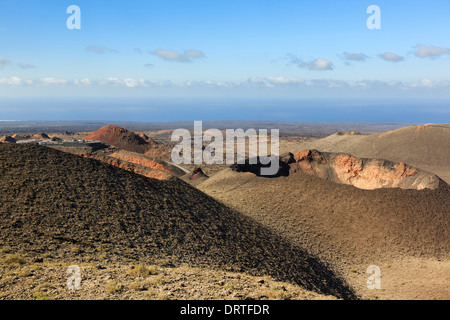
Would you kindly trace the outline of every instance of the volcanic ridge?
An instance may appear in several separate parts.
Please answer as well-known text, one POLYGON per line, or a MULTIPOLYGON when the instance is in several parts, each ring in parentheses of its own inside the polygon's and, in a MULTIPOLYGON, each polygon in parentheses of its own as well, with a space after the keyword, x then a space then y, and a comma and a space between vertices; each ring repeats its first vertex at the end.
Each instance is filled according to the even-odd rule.
POLYGON ((49 254, 60 261, 96 261, 97 247, 103 247, 109 261, 115 262, 134 261, 151 262, 157 259, 166 259, 176 264, 185 263, 195 266, 242 272, 257 275, 269 275, 279 280, 292 282, 310 290, 348 299, 356 298, 354 292, 344 281, 320 261, 289 241, 271 231, 259 223, 229 208, 177 178, 163 181, 147 178, 95 160, 80 157, 37 145, 1 144, 0 152, 0 242, 12 250, 36 257, 49 254))

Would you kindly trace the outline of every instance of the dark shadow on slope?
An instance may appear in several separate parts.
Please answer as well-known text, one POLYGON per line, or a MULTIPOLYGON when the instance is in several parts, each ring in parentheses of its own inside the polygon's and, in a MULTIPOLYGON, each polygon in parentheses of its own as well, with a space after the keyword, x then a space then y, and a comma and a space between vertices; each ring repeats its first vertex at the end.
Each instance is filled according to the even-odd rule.
POLYGON ((270 167, 271 164, 262 164, 259 157, 256 158, 252 158, 252 162, 249 158, 245 159, 245 163, 241 164, 235 164, 230 166, 231 169, 236 172, 249 172, 261 177, 268 178, 272 178, 285 177, 289 176, 290 172, 290 168, 289 164, 293 162, 292 154, 288 153, 290 154, 283 156, 279 158, 279 163, 278 170, 277 174, 273 175, 261 175, 261 169, 270 167))

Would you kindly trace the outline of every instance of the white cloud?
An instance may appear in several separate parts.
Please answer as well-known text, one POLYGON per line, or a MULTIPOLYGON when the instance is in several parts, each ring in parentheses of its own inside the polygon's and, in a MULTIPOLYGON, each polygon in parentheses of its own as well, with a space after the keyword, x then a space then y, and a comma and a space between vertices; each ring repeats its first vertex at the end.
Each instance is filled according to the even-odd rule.
POLYGON ((197 50, 188 50, 181 54, 174 51, 161 49, 158 49, 151 52, 150 53, 164 60, 174 62, 187 63, 191 63, 193 59, 205 58, 205 54, 201 51, 197 50))
POLYGON ((287 78, 280 76, 276 76, 278 77, 263 77, 265 78, 257 77, 248 78, 247 83, 252 86, 275 87, 278 86, 301 85, 305 83, 306 82, 302 79, 296 78, 287 78))
POLYGON ((124 79, 123 82, 125 86, 130 88, 139 87, 144 87, 148 86, 145 80, 143 79, 138 79, 126 78, 128 79, 124 79))
POLYGON ((86 47, 86 51, 95 53, 99 54, 112 53, 118 53, 120 52, 114 49, 108 48, 103 46, 99 46, 94 45, 86 47))
POLYGON ((159 85, 166 86, 177 87, 204 88, 204 87, 211 88, 228 88, 237 87, 241 85, 241 83, 235 82, 225 82, 206 80, 204 81, 188 81, 173 83, 168 83, 164 84, 160 83, 159 85))
POLYGON ((196 50, 188 50, 184 52, 184 55, 191 58, 195 59, 200 58, 204 58, 205 56, 205 55, 202 51, 196 50))
POLYGON ((428 88, 432 88, 434 85, 433 81, 432 81, 428 79, 422 79, 421 81, 421 85, 424 87, 428 88))
POLYGON ((436 58, 441 56, 445 54, 450 54, 450 49, 448 48, 443 48, 435 46, 427 46, 425 45, 419 44, 414 47, 416 49, 415 53, 414 53, 416 57, 425 58, 436 58))
POLYGON ((111 86, 126 87, 130 88, 143 87, 148 87, 152 86, 161 85, 162 87, 162 83, 158 83, 154 81, 142 79, 138 79, 130 78, 121 79, 114 77, 109 77, 99 81, 96 81, 96 85, 97 84, 101 86, 111 86))
POLYGON ((9 78, 0 78, 0 85, 21 85, 25 83, 21 78, 17 77, 11 77, 9 78))
POLYGON ((157 56, 164 60, 169 61, 173 61, 185 63, 191 62, 191 60, 189 58, 178 53, 173 51, 160 49, 158 49, 150 53, 157 56))
POLYGON ((310 70, 317 70, 321 71, 326 70, 333 70, 334 66, 333 66, 332 62, 324 59, 320 59, 320 58, 313 61, 312 61, 308 64, 307 65, 310 70))
POLYGON ((99 81, 99 84, 102 85, 121 85, 122 83, 122 81, 115 77, 109 77, 99 81))
POLYGON ((68 81, 63 79, 59 79, 48 77, 46 78, 41 78, 39 79, 39 83, 45 85, 60 85, 67 84, 68 82, 68 81))
POLYGON ((450 80, 445 80, 435 81, 428 79, 422 79, 422 80, 415 82, 405 84, 406 89, 407 88, 450 88, 450 80))
POLYGON ((296 65, 300 68, 305 68, 311 70, 318 71, 322 71, 333 70, 334 66, 332 62, 328 60, 320 58, 313 60, 309 62, 306 62, 299 58, 293 55, 288 55, 289 63, 292 64, 296 65))
POLYGON ((72 82, 76 85, 80 85, 89 86, 93 83, 92 82, 90 79, 86 78, 80 80, 76 79, 72 82))
POLYGON ((343 59, 347 61, 356 62, 362 62, 366 61, 369 57, 363 53, 352 53, 344 52, 342 55, 343 59))
POLYGON ((399 62, 404 60, 404 57, 398 55, 391 52, 386 52, 382 54, 377 55, 380 57, 380 58, 386 61, 392 62, 394 63, 399 62))

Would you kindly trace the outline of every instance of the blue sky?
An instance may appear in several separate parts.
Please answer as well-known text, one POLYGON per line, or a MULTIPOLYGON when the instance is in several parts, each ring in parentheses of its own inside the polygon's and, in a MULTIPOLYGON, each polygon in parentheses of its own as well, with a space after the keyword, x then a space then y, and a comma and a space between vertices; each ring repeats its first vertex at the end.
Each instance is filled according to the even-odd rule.
MULTIPOLYGON (((0 119, 51 118, 73 118, 74 111, 81 118, 141 120, 139 115, 144 109, 151 119, 151 111, 160 105, 171 106, 171 111, 176 112, 177 106, 198 111, 209 118, 220 117, 239 118, 236 105, 250 106, 266 100, 284 110, 263 113, 264 117, 280 120, 302 119, 301 112, 295 113, 295 101, 299 101, 299 109, 308 101, 315 101, 314 105, 329 108, 331 101, 338 101, 339 109, 349 105, 359 115, 354 119, 371 120, 371 113, 364 106, 376 107, 378 100, 384 105, 418 113, 415 119, 450 121, 450 2, 446 0, 422 1, 366 1, 362 0, 274 1, 259 0, 221 1, 111 1, 50 0, 46 1, 0 0, 0 119), (81 8, 81 30, 69 30, 66 25, 67 9, 72 4, 81 8), (366 11, 371 4, 381 8, 381 30, 369 30, 365 23, 370 16, 366 11), (227 100, 230 113, 217 112, 213 106, 227 100), (112 104, 110 110, 98 106, 99 101, 112 104), (88 110, 76 107, 75 99, 88 106, 88 110), (28 111, 38 107, 44 110, 39 115, 28 111), (43 109, 49 104, 60 104, 59 108, 43 109), (404 101, 414 101, 414 107, 409 109, 404 101)), ((385 121, 401 119, 387 115, 385 121)))

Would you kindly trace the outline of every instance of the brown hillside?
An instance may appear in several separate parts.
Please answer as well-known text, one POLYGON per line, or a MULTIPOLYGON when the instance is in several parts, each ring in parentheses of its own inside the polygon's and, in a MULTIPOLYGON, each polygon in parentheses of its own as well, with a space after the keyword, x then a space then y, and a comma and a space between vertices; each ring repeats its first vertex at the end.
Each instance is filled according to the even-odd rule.
POLYGON ((20 134, 15 134, 11 137, 17 140, 25 140, 33 138, 31 134, 26 134, 18 135, 20 134))
POLYGON ((49 140, 50 138, 46 133, 42 132, 35 134, 31 137, 32 139, 41 140, 49 140))
MULTIPOLYGON (((383 293, 390 299, 401 298, 417 298, 411 294, 421 292, 418 298, 429 299, 436 297, 448 299, 448 279, 438 277, 440 265, 450 258, 450 186, 443 182, 434 190, 427 189, 421 190, 386 189, 362 190, 349 185, 339 184, 306 174, 300 171, 289 175, 271 179, 260 177, 248 172, 236 172, 231 169, 227 169, 216 174, 197 187, 227 205, 253 218, 278 233, 283 235, 313 254, 330 263, 349 280, 359 292, 363 292, 365 287, 365 271, 369 265, 377 265, 382 267, 383 275, 398 282, 399 287, 383 293), (404 264, 410 259, 426 259, 424 265, 434 265, 434 260, 441 261, 437 269, 421 269, 434 278, 423 283, 418 282, 423 278, 416 277, 417 288, 405 291, 401 284, 409 281, 409 275, 419 274, 420 269, 402 269, 404 264), (387 266, 397 266, 390 271, 387 266)), ((417 266, 410 262, 409 267, 421 268, 421 263, 417 266)), ((377 293, 367 292, 368 296, 377 293)))
POLYGON ((369 158, 384 159, 396 162, 402 162, 435 173, 450 184, 450 125, 423 125, 403 128, 388 132, 369 135, 349 135, 335 134, 328 137, 310 142, 304 142, 295 146, 295 150, 289 150, 292 152, 308 149, 315 149, 322 152, 327 152, 348 153, 361 158, 369 158))
POLYGON ((111 125, 103 127, 102 128, 84 138, 83 140, 90 141, 100 141, 106 144, 111 145, 124 150, 141 153, 145 153, 149 151, 153 148, 157 146, 157 143, 144 135, 129 131, 126 129, 111 125))
POLYGON ((351 290, 325 266, 307 253, 248 217, 230 209, 179 179, 164 181, 146 178, 91 159, 87 159, 48 148, 31 145, 6 145, 0 145, 0 242, 11 251, 34 257, 50 256, 67 261, 91 261, 100 246, 109 261, 135 261, 152 262, 158 258, 180 263, 245 272, 257 275, 267 274, 277 279, 294 282, 308 289, 346 298, 354 297, 351 290))

